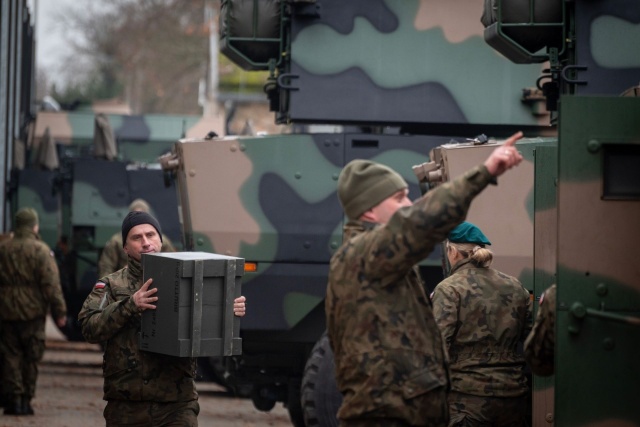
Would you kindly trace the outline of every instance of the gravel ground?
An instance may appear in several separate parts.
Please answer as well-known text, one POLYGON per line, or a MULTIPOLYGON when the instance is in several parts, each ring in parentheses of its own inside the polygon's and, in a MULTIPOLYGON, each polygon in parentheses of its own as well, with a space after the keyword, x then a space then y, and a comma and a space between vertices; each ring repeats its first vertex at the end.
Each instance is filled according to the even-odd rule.
MULTIPOLYGON (((36 395, 32 403, 35 412, 35 416, 8 416, 0 414, 0 427, 22 427, 26 426, 43 427, 95 427, 104 425, 102 412, 106 402, 102 401, 101 352, 99 347, 85 343, 66 342, 56 331, 47 327, 47 349, 41 365, 36 395)), ((234 426, 245 427, 271 426, 276 427, 292 427, 287 411, 280 403, 270 412, 266 413, 256 410, 250 400, 230 397, 216 384, 199 382, 197 387, 200 395, 199 401, 201 409, 199 420, 199 426, 230 427, 234 426)))

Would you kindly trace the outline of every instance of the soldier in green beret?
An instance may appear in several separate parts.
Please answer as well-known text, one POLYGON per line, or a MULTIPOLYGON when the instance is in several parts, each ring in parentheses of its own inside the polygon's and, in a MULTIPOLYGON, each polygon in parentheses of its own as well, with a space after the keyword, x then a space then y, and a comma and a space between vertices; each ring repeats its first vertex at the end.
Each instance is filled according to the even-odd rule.
MULTIPOLYGON (((154 217, 143 211, 132 211, 123 220, 121 233, 124 250, 128 257, 127 266, 100 279, 85 301, 78 317, 86 340, 91 343, 105 343, 103 370, 104 382, 104 400, 108 401, 103 413, 107 427, 128 425, 145 426, 176 426, 193 427, 198 425, 197 418, 199 411, 198 396, 195 385, 196 359, 187 357, 178 357, 143 351, 139 348, 139 337, 142 312, 156 308, 157 288, 152 288, 152 277, 142 284, 143 275, 141 261, 142 253, 159 253, 163 243, 160 225, 154 217)), ((234 301, 234 314, 241 317, 245 315, 245 297, 241 296, 234 301)))
POLYGON ((14 238, 3 241, 0 245, 0 318, 2 322, 2 331, 0 335, 0 350, 4 356, 3 367, 3 390, 7 397, 4 413, 10 415, 34 415, 31 401, 35 394, 38 370, 38 364, 42 359, 45 348, 45 323, 48 310, 59 327, 65 327, 67 310, 60 282, 58 268, 51 250, 38 236, 39 226, 37 212, 31 208, 22 208, 16 213, 14 223, 14 238))
POLYGON ((479 425, 524 426, 529 424, 529 388, 524 369, 525 361, 522 352, 518 350, 531 328, 531 299, 528 290, 515 278, 490 267, 494 255, 486 246, 492 244, 478 227, 468 222, 464 222, 450 232, 446 244, 446 254, 451 267, 449 276, 436 286, 432 295, 433 311, 449 354, 451 389, 449 396, 450 426, 475 426, 479 425))
POLYGON ((473 168, 455 180, 437 187, 413 203, 409 200, 407 185, 403 178, 390 168, 368 160, 355 160, 346 165, 338 178, 338 195, 348 220, 344 228, 343 244, 332 257, 325 303, 328 333, 335 360, 337 385, 344 398, 338 414, 341 427, 364 426, 447 426, 448 420, 447 391, 450 383, 444 345, 416 266, 464 219, 472 200, 499 175, 521 162, 522 157, 513 145, 523 134, 519 132, 493 151, 484 163, 473 168))

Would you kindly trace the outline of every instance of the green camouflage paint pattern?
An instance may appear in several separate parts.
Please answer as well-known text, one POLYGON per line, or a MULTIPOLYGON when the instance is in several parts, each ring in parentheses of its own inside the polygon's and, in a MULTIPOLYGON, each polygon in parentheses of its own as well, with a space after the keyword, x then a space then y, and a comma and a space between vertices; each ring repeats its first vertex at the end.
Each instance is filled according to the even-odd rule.
MULTIPOLYGON (((242 204, 240 208, 257 224, 259 231, 256 243, 252 244, 243 239, 237 252, 228 252, 228 248, 215 245, 215 238, 209 237, 204 229, 212 223, 208 219, 201 229, 198 224, 193 224, 192 230, 198 250, 210 250, 237 256, 241 254, 250 260, 270 261, 274 260, 279 237, 277 231, 270 222, 259 203, 260 193, 260 183, 266 174, 276 174, 306 203, 313 204, 336 195, 336 180, 342 167, 332 163, 320 151, 310 135, 288 135, 238 139, 239 146, 237 156, 244 156, 251 164, 251 175, 243 182, 233 184, 238 186, 242 204)), ((372 160, 386 164, 398 170, 407 182, 417 184, 417 180, 410 170, 410 165, 427 161, 427 156, 421 157, 410 151, 400 149, 384 152, 371 158, 372 160)), ((332 237, 329 250, 333 251, 341 242, 342 224, 338 223, 332 237)), ((226 167, 234 167, 227 162, 226 167)))
MULTIPOLYGON (((158 156, 171 150, 172 145, 179 139, 194 130, 201 124, 202 116, 156 115, 133 116, 116 114, 106 114, 117 141, 118 155, 119 160, 147 163, 156 163, 158 156)), ((48 126, 55 141, 66 146, 73 151, 88 150, 93 143, 95 116, 93 112, 80 111, 82 112, 40 112, 36 118, 35 139, 36 144, 48 126)))
POLYGON ((386 33, 379 31, 367 20, 361 17, 355 17, 352 31, 347 34, 341 34, 329 26, 321 25, 312 25, 302 30, 292 42, 291 50, 293 59, 303 68, 312 73, 322 75, 335 75, 351 68, 362 69, 375 85, 385 89, 396 89, 428 82, 437 82, 449 89, 469 123, 538 124, 529 107, 518 100, 523 88, 532 87, 542 70, 541 65, 529 65, 525 66, 514 64, 491 49, 482 38, 482 27, 479 17, 482 11, 480 2, 461 2, 469 9, 476 9, 478 13, 476 20, 469 20, 468 10, 464 10, 464 15, 450 21, 434 21, 439 17, 444 17, 452 2, 407 0, 386 0, 386 6, 397 16, 398 26, 394 31, 386 33), (455 26, 465 26, 466 34, 453 40, 450 34, 461 31, 455 26), (491 102, 491 108, 478 108, 486 102, 491 102), (419 20, 432 21, 423 23, 419 20))

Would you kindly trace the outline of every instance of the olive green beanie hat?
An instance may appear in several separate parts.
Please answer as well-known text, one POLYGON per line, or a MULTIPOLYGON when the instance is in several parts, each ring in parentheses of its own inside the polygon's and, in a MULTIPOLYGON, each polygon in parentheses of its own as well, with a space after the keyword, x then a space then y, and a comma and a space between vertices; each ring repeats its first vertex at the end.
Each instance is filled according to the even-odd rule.
POLYGON ((128 208, 129 211, 139 211, 143 212, 150 213, 150 207, 148 203, 144 200, 139 198, 131 202, 131 203, 128 208))
POLYGON ((348 219, 357 219, 365 212, 400 190, 406 189, 408 185, 402 176, 387 166, 368 160, 357 159, 348 163, 343 169, 338 179, 338 196, 348 219))
POLYGON ((23 228, 31 228, 38 224, 38 215, 36 211, 32 208, 22 208, 16 212, 15 217, 15 225, 14 223, 16 229, 23 228))

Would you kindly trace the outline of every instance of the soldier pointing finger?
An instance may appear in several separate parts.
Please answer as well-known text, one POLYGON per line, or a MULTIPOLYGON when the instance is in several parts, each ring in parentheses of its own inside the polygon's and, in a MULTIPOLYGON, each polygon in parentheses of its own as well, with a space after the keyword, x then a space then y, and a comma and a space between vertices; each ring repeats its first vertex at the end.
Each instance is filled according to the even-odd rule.
POLYGON ((341 426, 400 426, 413 425, 446 426, 448 422, 447 391, 449 387, 449 374, 443 342, 415 264, 428 256, 436 245, 445 240, 450 231, 464 220, 472 200, 498 176, 521 162, 522 157, 513 146, 523 133, 518 132, 493 151, 484 163, 473 168, 453 181, 435 188, 413 203, 408 199, 408 185, 400 175, 388 167, 372 161, 356 159, 345 166, 338 179, 338 195, 348 221, 344 227, 343 244, 332 257, 325 304, 328 332, 335 359, 337 385, 343 395, 343 402, 338 414, 341 426))

